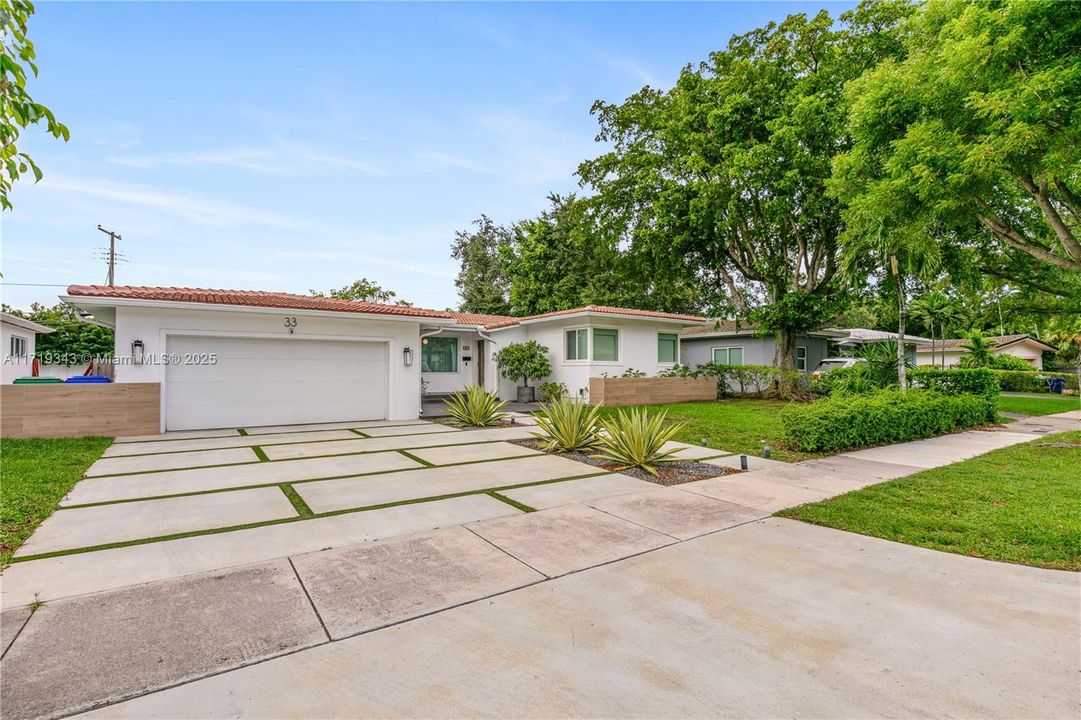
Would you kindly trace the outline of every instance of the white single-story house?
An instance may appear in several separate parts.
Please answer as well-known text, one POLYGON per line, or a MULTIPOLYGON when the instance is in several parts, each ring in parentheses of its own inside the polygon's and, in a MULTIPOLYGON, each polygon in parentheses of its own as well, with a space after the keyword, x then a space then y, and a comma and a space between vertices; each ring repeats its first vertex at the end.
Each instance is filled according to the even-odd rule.
MULTIPOLYGON (((850 328, 841 330, 848 336, 833 343, 840 351, 855 351, 868 344, 884 342, 896 342, 897 333, 861 328, 850 328)), ((931 340, 923 337, 904 334, 906 361, 910 364, 916 364, 919 349, 925 346, 930 348, 931 340)))
POLYGON ((36 335, 53 333, 54 329, 5 312, 0 312, 0 345, 3 349, 4 357, 1 383, 10 384, 17 378, 31 375, 33 359, 36 351, 36 335))
MULTIPOLYGON (((710 363, 729 365, 773 365, 776 348, 776 339, 772 333, 763 333, 755 326, 731 320, 715 320, 708 324, 685 328, 681 335, 680 341, 683 364, 694 367, 710 363)), ((828 356, 828 347, 830 340, 844 338, 848 335, 843 331, 824 329, 809 332, 796 338, 796 369, 803 372, 812 372, 820 361, 828 356)))
POLYGON ((516 384, 501 377, 494 359, 497 350, 511 343, 535 340, 548 347, 552 373, 546 380, 564 383, 572 394, 587 395, 590 376, 619 375, 631 367, 653 375, 679 361, 679 331, 705 321, 693 316, 596 306, 520 318, 460 313, 272 292, 128 286, 71 286, 61 299, 92 314, 95 320, 115 329, 115 381, 161 383, 161 429, 172 430, 383 419, 416 419, 420 413, 422 377, 430 394, 449 393, 477 383, 509 400, 516 396, 516 384))
MULTIPOLYGON (((992 354, 1012 355, 1030 364, 1037 370, 1043 370, 1043 353, 1057 351, 1055 347, 1025 334, 1015 334, 988 338, 992 354)), ((932 365, 932 359, 935 365, 950 368, 959 367, 961 358, 967 353, 967 339, 947 339, 934 342, 933 355, 931 345, 917 347, 916 359, 917 365, 932 365)))

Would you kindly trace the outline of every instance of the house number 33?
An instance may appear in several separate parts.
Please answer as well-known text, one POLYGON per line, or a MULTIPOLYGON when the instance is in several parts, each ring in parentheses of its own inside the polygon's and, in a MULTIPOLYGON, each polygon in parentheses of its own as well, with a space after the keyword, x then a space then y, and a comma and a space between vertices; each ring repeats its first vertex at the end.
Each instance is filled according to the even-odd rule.
POLYGON ((284 326, 288 328, 293 328, 297 327, 297 317, 284 317, 284 326))

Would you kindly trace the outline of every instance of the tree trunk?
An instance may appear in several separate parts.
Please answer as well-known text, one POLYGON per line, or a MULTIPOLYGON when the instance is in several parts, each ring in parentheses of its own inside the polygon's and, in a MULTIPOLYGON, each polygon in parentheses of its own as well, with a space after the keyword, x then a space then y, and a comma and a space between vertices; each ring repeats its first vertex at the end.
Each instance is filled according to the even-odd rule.
POLYGON ((936 363, 935 360, 936 356, 935 351, 935 334, 933 317, 929 319, 930 330, 932 338, 932 346, 931 350, 932 354, 932 358, 931 367, 935 367, 936 363))
MULTIPOLYGON (((774 366, 780 369, 795 370, 796 333, 787 329, 779 329, 775 335, 775 353, 773 362, 774 366)), ((790 396, 794 389, 793 383, 785 377, 779 375, 774 379, 773 390, 782 397, 790 396)))
POLYGON ((903 392, 906 388, 905 338, 906 312, 905 292, 900 272, 898 259, 896 255, 891 255, 890 260, 891 272, 897 287, 899 317, 898 322, 897 351, 897 367, 899 387, 903 392))

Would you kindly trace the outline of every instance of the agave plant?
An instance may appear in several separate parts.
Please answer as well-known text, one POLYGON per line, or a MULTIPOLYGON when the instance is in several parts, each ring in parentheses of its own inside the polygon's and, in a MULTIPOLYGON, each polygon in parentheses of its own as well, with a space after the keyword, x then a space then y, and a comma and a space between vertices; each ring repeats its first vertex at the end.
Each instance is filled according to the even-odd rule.
POLYGON ((466 425, 482 427, 500 424, 507 418, 507 413, 501 412, 501 408, 506 405, 508 401, 499 401, 495 395, 487 392, 479 385, 471 385, 463 392, 457 392, 444 401, 448 414, 466 425))
POLYGON ((599 408, 574 399, 564 398, 545 405, 535 414, 536 426, 540 431, 532 434, 542 440, 542 449, 551 452, 590 451, 598 445, 598 424, 599 408))
POLYGON ((654 466, 659 463, 679 460, 673 456, 679 449, 662 450, 663 445, 682 429, 682 424, 666 425, 666 411, 652 416, 643 409, 633 409, 628 412, 619 411, 614 418, 601 420, 600 449, 595 458, 614 461, 623 465, 618 469, 640 468, 654 475, 658 474, 654 466))

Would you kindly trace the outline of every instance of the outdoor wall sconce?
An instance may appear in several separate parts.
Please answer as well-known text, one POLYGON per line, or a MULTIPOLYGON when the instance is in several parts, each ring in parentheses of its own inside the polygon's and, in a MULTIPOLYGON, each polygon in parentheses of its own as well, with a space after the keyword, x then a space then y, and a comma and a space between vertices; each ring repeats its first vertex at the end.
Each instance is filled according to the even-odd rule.
POLYGON ((136 365, 142 365, 144 362, 144 343, 140 340, 134 340, 131 345, 132 351, 132 363, 136 365))
POLYGON ((403 350, 403 361, 405 366, 408 367, 412 366, 413 362, 414 350, 410 347, 405 347, 403 350))

